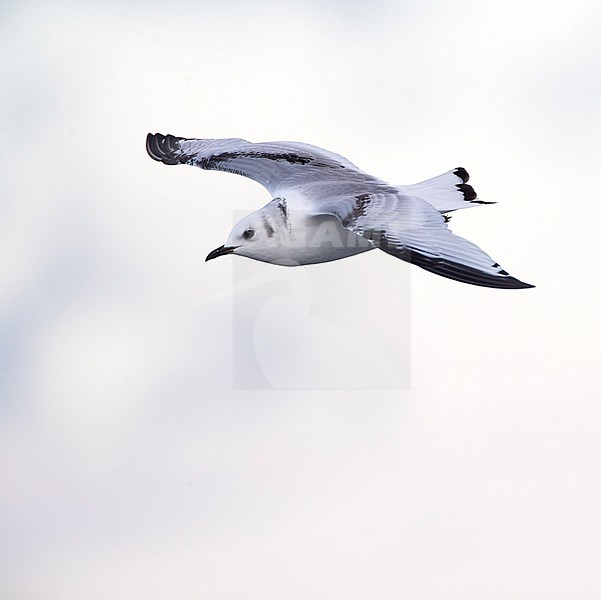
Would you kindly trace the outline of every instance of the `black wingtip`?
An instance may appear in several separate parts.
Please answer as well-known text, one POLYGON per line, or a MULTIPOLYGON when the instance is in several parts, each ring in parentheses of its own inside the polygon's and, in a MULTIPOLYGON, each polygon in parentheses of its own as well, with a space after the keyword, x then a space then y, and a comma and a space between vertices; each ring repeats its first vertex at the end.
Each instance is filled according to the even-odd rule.
POLYGON ((163 162, 159 153, 159 147, 157 137, 161 134, 156 134, 148 133, 146 140, 146 150, 148 154, 152 159, 161 162, 163 162))
POLYGON ((498 286, 503 289, 524 289, 535 288, 536 286, 519 280, 513 277, 506 277, 504 283, 506 285, 498 286))
POLYGON ((173 165, 181 163, 183 157, 179 143, 183 138, 174 136, 169 134, 165 135, 159 133, 153 134, 148 132, 146 140, 146 149, 149 156, 154 160, 169 165, 173 165))
POLYGON ((415 264, 439 275, 465 283, 477 286, 499 289, 523 289, 534 288, 535 286, 519 280, 511 276, 499 276, 492 275, 455 263, 443 261, 439 261, 435 268, 430 264, 425 264, 420 261, 416 261, 415 264))
POLYGON ((396 249, 391 249, 381 245, 381 249, 388 253, 436 274, 450 279, 477 286, 501 289, 524 289, 536 287, 510 276, 504 270, 497 274, 487 273, 463 264, 425 255, 413 250, 405 249, 400 251, 396 249))

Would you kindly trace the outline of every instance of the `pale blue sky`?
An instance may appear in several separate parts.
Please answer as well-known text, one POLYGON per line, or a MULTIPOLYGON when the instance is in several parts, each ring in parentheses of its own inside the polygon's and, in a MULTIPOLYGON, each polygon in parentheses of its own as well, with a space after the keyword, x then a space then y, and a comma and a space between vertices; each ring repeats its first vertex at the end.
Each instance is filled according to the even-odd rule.
POLYGON ((539 600, 600 598, 601 510, 601 386, 598 378, 600 197, 601 11, 598 2, 460 2, 426 3, 228 3, 4 2, 0 11, 0 216, 0 597, 12 600, 278 599, 539 600), (224 242, 236 211, 253 210, 270 200, 263 188, 243 178, 155 164, 143 150, 148 130, 185 136, 299 140, 326 147, 391 183, 413 183, 463 164, 482 198, 499 203, 454 216, 452 230, 482 246, 516 277, 538 285, 533 291, 483 290, 433 276, 375 251, 307 271, 268 267, 261 277, 288 278, 290 306, 305 309, 306 322, 285 321, 285 295, 258 314, 239 291, 233 256, 204 264, 206 253, 224 242), (294 387, 282 374, 295 363, 312 390, 234 390, 235 319, 244 319, 246 309, 258 363, 273 386, 294 387), (331 353, 334 307, 299 305, 319 280, 321 298, 335 296, 342 272, 363 292, 348 297, 345 312, 360 314, 375 330, 363 353, 353 353, 360 330, 348 330, 331 353), (369 373, 376 383, 392 373, 377 357, 401 360, 410 349, 412 385, 409 390, 320 390, 325 372, 369 373), (314 338, 332 365, 317 364, 291 336, 275 335, 295 328, 314 338), (394 339, 409 315, 412 339, 394 339))

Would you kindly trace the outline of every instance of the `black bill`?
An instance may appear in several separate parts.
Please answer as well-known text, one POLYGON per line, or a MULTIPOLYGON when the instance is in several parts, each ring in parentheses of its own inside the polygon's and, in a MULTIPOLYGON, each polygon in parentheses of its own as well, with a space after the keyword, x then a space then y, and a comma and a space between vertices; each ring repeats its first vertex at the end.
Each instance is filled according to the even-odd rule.
POLYGON ((206 258, 205 262, 223 255, 230 254, 239 246, 228 246, 222 245, 209 253, 206 258))

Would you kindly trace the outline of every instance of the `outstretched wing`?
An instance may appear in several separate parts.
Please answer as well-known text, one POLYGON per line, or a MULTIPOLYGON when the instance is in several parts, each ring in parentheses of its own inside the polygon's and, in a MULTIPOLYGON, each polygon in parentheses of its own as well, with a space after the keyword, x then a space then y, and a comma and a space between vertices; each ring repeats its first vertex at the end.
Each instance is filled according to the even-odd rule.
POLYGON ((292 142, 275 142, 253 143, 239 138, 221 139, 189 139, 175 136, 149 133, 146 142, 146 149, 151 158, 169 165, 186 164, 197 166, 203 169, 223 171, 243 175, 260 183, 273 195, 277 195, 278 190, 318 182, 346 181, 359 182, 380 182, 376 178, 364 173, 346 159, 336 154, 307 144, 292 142))
POLYGON ((441 214, 427 202, 415 196, 377 192, 372 194, 365 193, 323 202, 320 208, 324 213, 336 215, 344 227, 370 240, 375 245, 387 253, 444 277, 475 285, 496 288, 528 288, 533 286, 512 277, 486 253, 472 243, 452 233, 441 214))

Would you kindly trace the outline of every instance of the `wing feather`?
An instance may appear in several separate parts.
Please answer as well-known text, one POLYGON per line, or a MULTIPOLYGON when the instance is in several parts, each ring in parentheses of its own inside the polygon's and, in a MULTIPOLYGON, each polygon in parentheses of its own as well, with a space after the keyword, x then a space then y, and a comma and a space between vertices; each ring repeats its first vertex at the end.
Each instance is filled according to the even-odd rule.
POLYGON ((168 165, 187 164, 210 170, 224 171, 245 176, 256 181, 265 187, 273 195, 277 195, 278 190, 319 182, 351 181, 356 182, 379 182, 379 180, 361 171, 349 161, 336 154, 311 145, 292 142, 273 142, 253 143, 240 138, 218 139, 189 139, 175 136, 149 133, 147 137, 146 146, 148 154, 154 159, 168 165))
POLYGON ((475 285, 497 288, 527 288, 532 286, 513 277, 478 246, 452 233, 441 214, 427 202, 418 197, 400 194, 395 195, 383 192, 371 194, 359 194, 352 198, 339 199, 322 205, 323 212, 338 216, 344 227, 370 240, 384 252, 444 277, 475 285))

